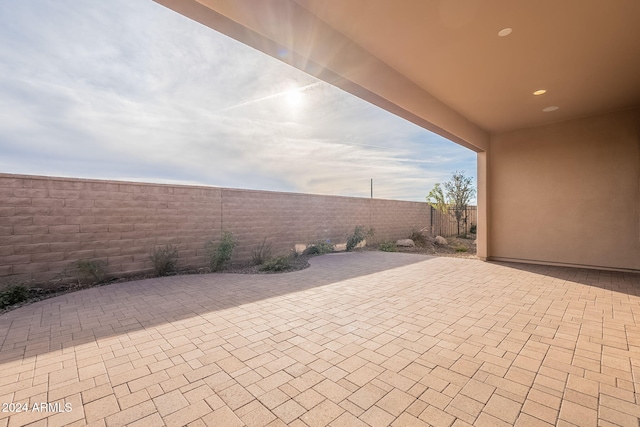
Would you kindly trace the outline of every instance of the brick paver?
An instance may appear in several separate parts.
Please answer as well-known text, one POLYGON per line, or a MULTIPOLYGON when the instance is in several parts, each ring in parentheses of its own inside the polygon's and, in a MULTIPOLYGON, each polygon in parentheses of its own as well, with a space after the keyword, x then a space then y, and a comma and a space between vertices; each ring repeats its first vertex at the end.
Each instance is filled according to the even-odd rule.
POLYGON ((201 275, 158 278, 94 288, 35 303, 0 316, 0 402, 0 426, 45 425, 206 425, 379 426, 397 425, 638 426, 640 422, 640 275, 623 273, 372 252, 317 256, 308 270, 278 275, 201 275))

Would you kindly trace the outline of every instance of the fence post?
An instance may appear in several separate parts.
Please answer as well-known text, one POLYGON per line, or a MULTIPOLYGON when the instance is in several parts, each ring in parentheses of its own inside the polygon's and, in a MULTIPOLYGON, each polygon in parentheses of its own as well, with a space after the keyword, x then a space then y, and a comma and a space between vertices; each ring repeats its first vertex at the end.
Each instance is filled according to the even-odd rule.
POLYGON ((433 213, 434 211, 433 206, 429 205, 430 207, 430 235, 433 235, 434 230, 433 227, 433 213))

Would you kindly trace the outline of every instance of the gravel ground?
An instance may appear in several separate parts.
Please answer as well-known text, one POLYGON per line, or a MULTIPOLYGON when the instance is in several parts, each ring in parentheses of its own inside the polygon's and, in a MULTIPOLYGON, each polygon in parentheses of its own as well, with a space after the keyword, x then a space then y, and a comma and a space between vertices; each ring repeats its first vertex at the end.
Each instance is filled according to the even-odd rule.
POLYGON ((462 258, 473 259, 477 258, 476 254, 475 235, 469 235, 469 238, 463 238, 453 237, 447 238, 448 245, 439 245, 435 243, 435 239, 427 238, 423 246, 418 245, 414 248, 398 248, 398 252, 411 253, 418 253, 427 255, 444 256, 462 258))

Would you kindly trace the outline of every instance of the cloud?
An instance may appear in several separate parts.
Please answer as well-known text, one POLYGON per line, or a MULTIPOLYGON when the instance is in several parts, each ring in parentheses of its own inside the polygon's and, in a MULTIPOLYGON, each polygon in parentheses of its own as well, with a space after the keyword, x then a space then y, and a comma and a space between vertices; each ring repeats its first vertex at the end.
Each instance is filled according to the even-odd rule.
POLYGON ((369 181, 373 177, 375 197, 422 201, 434 183, 448 180, 452 171, 462 169, 475 178, 475 154, 440 137, 158 5, 152 2, 42 1, 26 0, 0 4, 0 108, 0 169, 5 172, 200 184, 245 188, 369 197, 369 181), (298 88, 300 102, 287 102, 291 88, 298 88))

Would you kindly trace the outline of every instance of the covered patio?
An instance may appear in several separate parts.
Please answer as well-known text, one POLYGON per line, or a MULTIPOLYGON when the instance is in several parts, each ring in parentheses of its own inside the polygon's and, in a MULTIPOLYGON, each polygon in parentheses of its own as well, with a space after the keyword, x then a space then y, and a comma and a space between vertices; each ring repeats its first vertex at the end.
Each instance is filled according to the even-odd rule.
POLYGON ((26 405, 28 412, 0 411, 0 426, 122 425, 319 426, 468 426, 637 426, 640 418, 640 322, 640 278, 638 274, 374 252, 316 256, 307 270, 277 275, 199 275, 166 277, 93 288, 35 303, 0 316, 0 402, 26 405), (45 412, 32 410, 42 402, 52 403, 45 412))

